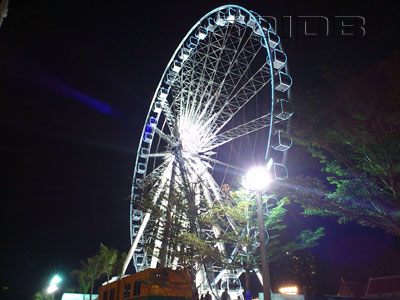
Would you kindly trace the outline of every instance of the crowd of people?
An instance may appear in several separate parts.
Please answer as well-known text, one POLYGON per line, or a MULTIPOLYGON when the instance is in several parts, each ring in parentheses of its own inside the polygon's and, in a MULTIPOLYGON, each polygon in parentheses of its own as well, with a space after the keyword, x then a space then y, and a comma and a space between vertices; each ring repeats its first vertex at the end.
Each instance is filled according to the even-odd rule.
MULTIPOLYGON (((227 288, 225 288, 225 289, 221 296, 221 300, 231 300, 231 298, 230 296, 227 288)), ((209 291, 207 291, 205 295, 201 295, 200 300, 212 300, 212 297, 209 291)), ((251 292, 247 292, 245 295, 245 296, 244 300, 252 300, 252 296, 251 292)), ((239 298, 243 299, 243 297, 241 297, 239 298)))

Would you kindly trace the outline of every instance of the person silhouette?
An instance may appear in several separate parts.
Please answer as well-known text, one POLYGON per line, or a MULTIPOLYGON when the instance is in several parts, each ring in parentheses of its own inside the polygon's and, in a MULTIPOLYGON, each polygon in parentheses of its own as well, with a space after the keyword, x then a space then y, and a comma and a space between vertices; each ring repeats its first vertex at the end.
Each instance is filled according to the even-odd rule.
POLYGON ((229 300, 231 299, 227 289, 227 287, 224 292, 223 292, 221 296, 221 300, 229 300))
POLYGON ((208 290, 205 296, 205 300, 212 300, 212 298, 208 290))

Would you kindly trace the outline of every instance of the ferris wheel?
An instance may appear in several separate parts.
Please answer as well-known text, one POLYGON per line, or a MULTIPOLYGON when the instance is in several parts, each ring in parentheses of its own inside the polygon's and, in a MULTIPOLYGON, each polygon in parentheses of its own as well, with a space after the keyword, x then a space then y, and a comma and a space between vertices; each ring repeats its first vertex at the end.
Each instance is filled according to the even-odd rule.
MULTIPOLYGON (((133 176, 130 215, 131 248, 128 258, 132 257, 136 271, 158 267, 179 267, 179 259, 173 256, 168 239, 172 229, 171 219, 181 222, 179 228, 195 233, 203 239, 221 236, 224 230, 235 230, 234 225, 223 230, 217 227, 203 228, 196 219, 201 212, 202 200, 211 206, 221 199, 221 187, 225 184, 232 184, 253 164, 273 161, 271 171, 276 180, 287 179, 287 170, 285 166, 287 151, 293 143, 288 132, 289 120, 293 113, 290 97, 291 78, 288 73, 287 58, 282 48, 279 37, 268 22, 256 13, 235 5, 225 5, 210 11, 191 28, 176 49, 166 67, 152 99, 140 139, 133 176), (186 209, 176 203, 176 191, 183 195, 180 200, 186 209)), ((213 284, 221 279, 227 287, 230 281, 235 282, 233 275, 209 266, 214 271, 213 284)), ((224 244, 217 244, 220 251, 228 251, 224 244)))

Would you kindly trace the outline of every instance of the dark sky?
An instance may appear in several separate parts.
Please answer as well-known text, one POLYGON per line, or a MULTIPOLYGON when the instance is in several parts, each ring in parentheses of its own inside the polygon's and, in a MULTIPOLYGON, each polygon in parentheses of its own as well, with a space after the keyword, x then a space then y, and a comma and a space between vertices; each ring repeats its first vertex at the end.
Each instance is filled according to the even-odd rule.
MULTIPOLYGON (((68 273, 78 266, 80 260, 94 253, 100 242, 126 252, 129 247, 129 204, 128 197, 137 144, 152 96, 167 62, 182 38, 195 22, 213 8, 226 3, 221 1, 190 1, 182 2, 166 1, 161 5, 154 1, 10 1, 8 15, 0 29, 0 97, 2 104, 2 169, 4 174, 1 207, 1 239, 0 280, 9 287, 10 299, 23 299, 44 287, 53 273, 58 272, 68 279, 68 273)), ((288 56, 295 89, 311 89, 320 83, 320 65, 328 65, 358 71, 387 56, 398 47, 399 25, 398 10, 387 2, 360 2, 272 1, 253 1, 235 2, 262 15, 277 17, 311 15, 328 17, 332 29, 334 16, 363 16, 366 20, 366 36, 355 38, 336 38, 331 34, 325 38, 282 38, 288 56)), ((304 219, 295 212, 291 212, 289 224, 300 227, 326 226, 327 230, 320 246, 312 250, 322 267, 321 283, 327 293, 337 293, 341 276, 354 280, 365 280, 369 277, 400 274, 400 241, 380 230, 373 230, 355 225, 337 225, 332 219, 310 218, 304 219)), ((296 166, 295 174, 307 170, 308 166, 304 163, 296 166)), ((289 163, 295 168, 296 160, 289 163)))

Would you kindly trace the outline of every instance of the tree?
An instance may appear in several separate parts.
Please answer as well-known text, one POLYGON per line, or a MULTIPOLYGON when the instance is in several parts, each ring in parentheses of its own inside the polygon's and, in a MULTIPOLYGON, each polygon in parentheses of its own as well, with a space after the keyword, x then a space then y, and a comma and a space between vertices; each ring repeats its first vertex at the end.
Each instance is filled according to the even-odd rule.
POLYGON ((102 274, 104 269, 103 264, 99 255, 94 255, 96 256, 89 257, 86 261, 82 261, 82 270, 81 270, 83 278, 85 278, 86 282, 91 285, 90 286, 90 300, 92 300, 92 296, 94 288, 94 285, 97 279, 99 279, 102 274))
MULTIPOLYGON (((206 224, 216 224, 225 229, 231 223, 235 223, 236 231, 226 232, 221 238, 224 243, 230 245, 239 245, 241 250, 231 257, 226 257, 220 262, 229 268, 242 267, 246 273, 246 290, 250 291, 250 271, 259 268, 260 262, 260 257, 258 237, 258 229, 256 213, 257 208, 254 197, 242 188, 233 191, 229 191, 229 186, 224 186, 225 199, 215 206, 202 216, 202 221, 206 224)), ((271 195, 264 195, 262 200, 265 206, 265 227, 268 231, 268 260, 270 263, 284 258, 286 253, 315 246, 318 239, 324 235, 322 226, 315 230, 304 230, 295 238, 282 239, 282 234, 286 227, 284 220, 287 211, 285 207, 291 203, 287 198, 278 196, 280 200, 271 195)))
POLYGON ((126 259, 127 253, 125 252, 120 252, 118 256, 116 261, 114 265, 113 273, 119 276, 121 276, 122 271, 125 259, 126 259))
POLYGON ((296 250, 298 251, 288 252, 285 253, 285 258, 277 261, 271 264, 271 286, 278 288, 287 285, 294 285, 298 286, 300 293, 309 297, 318 295, 321 293, 317 282, 318 275, 317 264, 315 257, 311 255, 309 251, 305 250, 296 250))
POLYGON ((81 261, 81 268, 73 271, 73 274, 77 275, 79 284, 83 294, 85 294, 90 290, 90 300, 91 300, 94 288, 96 281, 103 277, 101 275, 106 275, 108 282, 110 277, 110 276, 118 274, 119 275, 126 255, 127 254, 123 253, 119 256, 118 250, 108 247, 101 243, 100 244, 99 249, 97 253, 93 256, 89 257, 85 260, 81 261))
POLYGON ((32 300, 50 300, 51 298, 51 296, 43 292, 37 292, 32 296, 32 300))
MULTIPOLYGON (((89 291, 90 285, 89 277, 88 275, 82 267, 81 269, 77 269, 72 271, 72 275, 76 275, 78 278, 78 282, 81 292, 85 295, 89 291)), ((84 262, 82 260, 81 264, 82 266, 84 262)))
POLYGON ((115 268, 118 258, 118 253, 117 249, 109 248, 102 243, 100 243, 99 251, 97 255, 101 265, 101 273, 106 275, 107 277, 107 281, 109 281, 110 277, 114 272, 115 274, 115 268))
POLYGON ((392 234, 400 236, 400 90, 398 83, 400 79, 400 55, 398 51, 393 56, 378 63, 355 75, 331 69, 325 68, 325 83, 316 89, 297 96, 296 113, 293 126, 294 139, 297 144, 305 147, 323 166, 324 178, 309 176, 298 177, 293 183, 298 187, 292 198, 303 206, 305 215, 337 216, 339 224, 354 221, 362 225, 381 228, 392 234))

